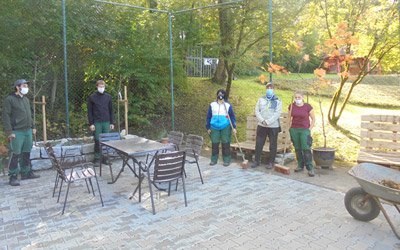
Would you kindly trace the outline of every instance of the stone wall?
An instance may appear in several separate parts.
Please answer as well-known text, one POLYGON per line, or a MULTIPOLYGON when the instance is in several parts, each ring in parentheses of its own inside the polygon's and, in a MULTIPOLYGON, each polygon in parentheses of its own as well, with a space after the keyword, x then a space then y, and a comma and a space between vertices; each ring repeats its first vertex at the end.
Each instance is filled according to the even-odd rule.
MULTIPOLYGON (((64 157, 64 162, 69 163, 79 162, 84 161, 92 161, 94 157, 94 143, 87 143, 89 144, 73 145, 64 146, 60 144, 53 147, 55 153, 58 158, 64 157)), ((51 162, 44 147, 38 146, 33 146, 31 153, 31 164, 33 170, 42 170, 49 169, 53 166, 51 162)))

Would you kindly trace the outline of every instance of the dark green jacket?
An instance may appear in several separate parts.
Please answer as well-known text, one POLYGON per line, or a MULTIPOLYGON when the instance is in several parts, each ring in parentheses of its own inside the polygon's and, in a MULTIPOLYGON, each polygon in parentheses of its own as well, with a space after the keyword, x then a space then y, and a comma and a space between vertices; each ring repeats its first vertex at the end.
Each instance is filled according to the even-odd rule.
POLYGON ((23 130, 33 128, 33 124, 32 113, 29 101, 29 99, 25 96, 22 97, 13 93, 5 98, 3 105, 3 112, 2 117, 4 130, 8 136, 10 134, 15 130, 23 130))

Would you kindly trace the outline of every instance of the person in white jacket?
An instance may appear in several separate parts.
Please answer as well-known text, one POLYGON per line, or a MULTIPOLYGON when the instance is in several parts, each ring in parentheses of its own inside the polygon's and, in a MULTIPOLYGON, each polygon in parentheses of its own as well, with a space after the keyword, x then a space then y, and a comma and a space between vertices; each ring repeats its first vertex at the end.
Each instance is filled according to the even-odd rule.
POLYGON ((255 109, 255 113, 258 121, 256 136, 255 160, 250 167, 255 168, 260 165, 261 156, 262 152, 267 135, 269 139, 269 154, 268 161, 266 166, 267 170, 273 168, 277 151, 277 143, 278 133, 281 131, 279 119, 281 115, 282 109, 282 103, 280 99, 274 94, 274 86, 271 82, 266 85, 266 95, 259 98, 256 105, 255 109))

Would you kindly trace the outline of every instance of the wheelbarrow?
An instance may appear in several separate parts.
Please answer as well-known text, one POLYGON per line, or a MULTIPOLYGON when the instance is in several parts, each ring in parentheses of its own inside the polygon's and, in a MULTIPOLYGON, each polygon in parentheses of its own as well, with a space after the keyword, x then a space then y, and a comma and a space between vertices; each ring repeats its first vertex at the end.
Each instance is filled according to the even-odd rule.
POLYGON ((399 233, 390 219, 386 211, 382 205, 382 201, 388 204, 394 205, 398 212, 400 213, 400 190, 396 184, 400 184, 400 171, 371 163, 360 163, 348 171, 351 176, 355 178, 358 183, 361 187, 355 187, 346 192, 344 199, 345 206, 348 212, 356 219, 362 221, 370 221, 376 218, 381 210, 396 236, 400 239, 400 235, 399 233), (390 183, 395 186, 393 188, 381 183, 390 183))

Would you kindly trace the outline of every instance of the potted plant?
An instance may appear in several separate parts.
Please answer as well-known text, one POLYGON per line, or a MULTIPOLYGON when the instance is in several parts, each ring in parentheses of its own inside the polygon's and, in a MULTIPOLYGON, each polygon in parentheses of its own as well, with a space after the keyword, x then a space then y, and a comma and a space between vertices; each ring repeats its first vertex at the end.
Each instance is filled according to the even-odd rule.
POLYGON ((332 166, 335 159, 335 148, 327 147, 327 141, 326 134, 324 117, 324 113, 322 107, 321 95, 320 94, 321 89, 328 86, 328 81, 324 77, 326 72, 323 68, 319 68, 314 71, 314 75, 319 79, 312 84, 312 88, 318 99, 319 106, 321 114, 323 141, 323 147, 317 147, 313 148, 313 157, 316 165, 321 167, 326 168, 332 169, 332 166))

